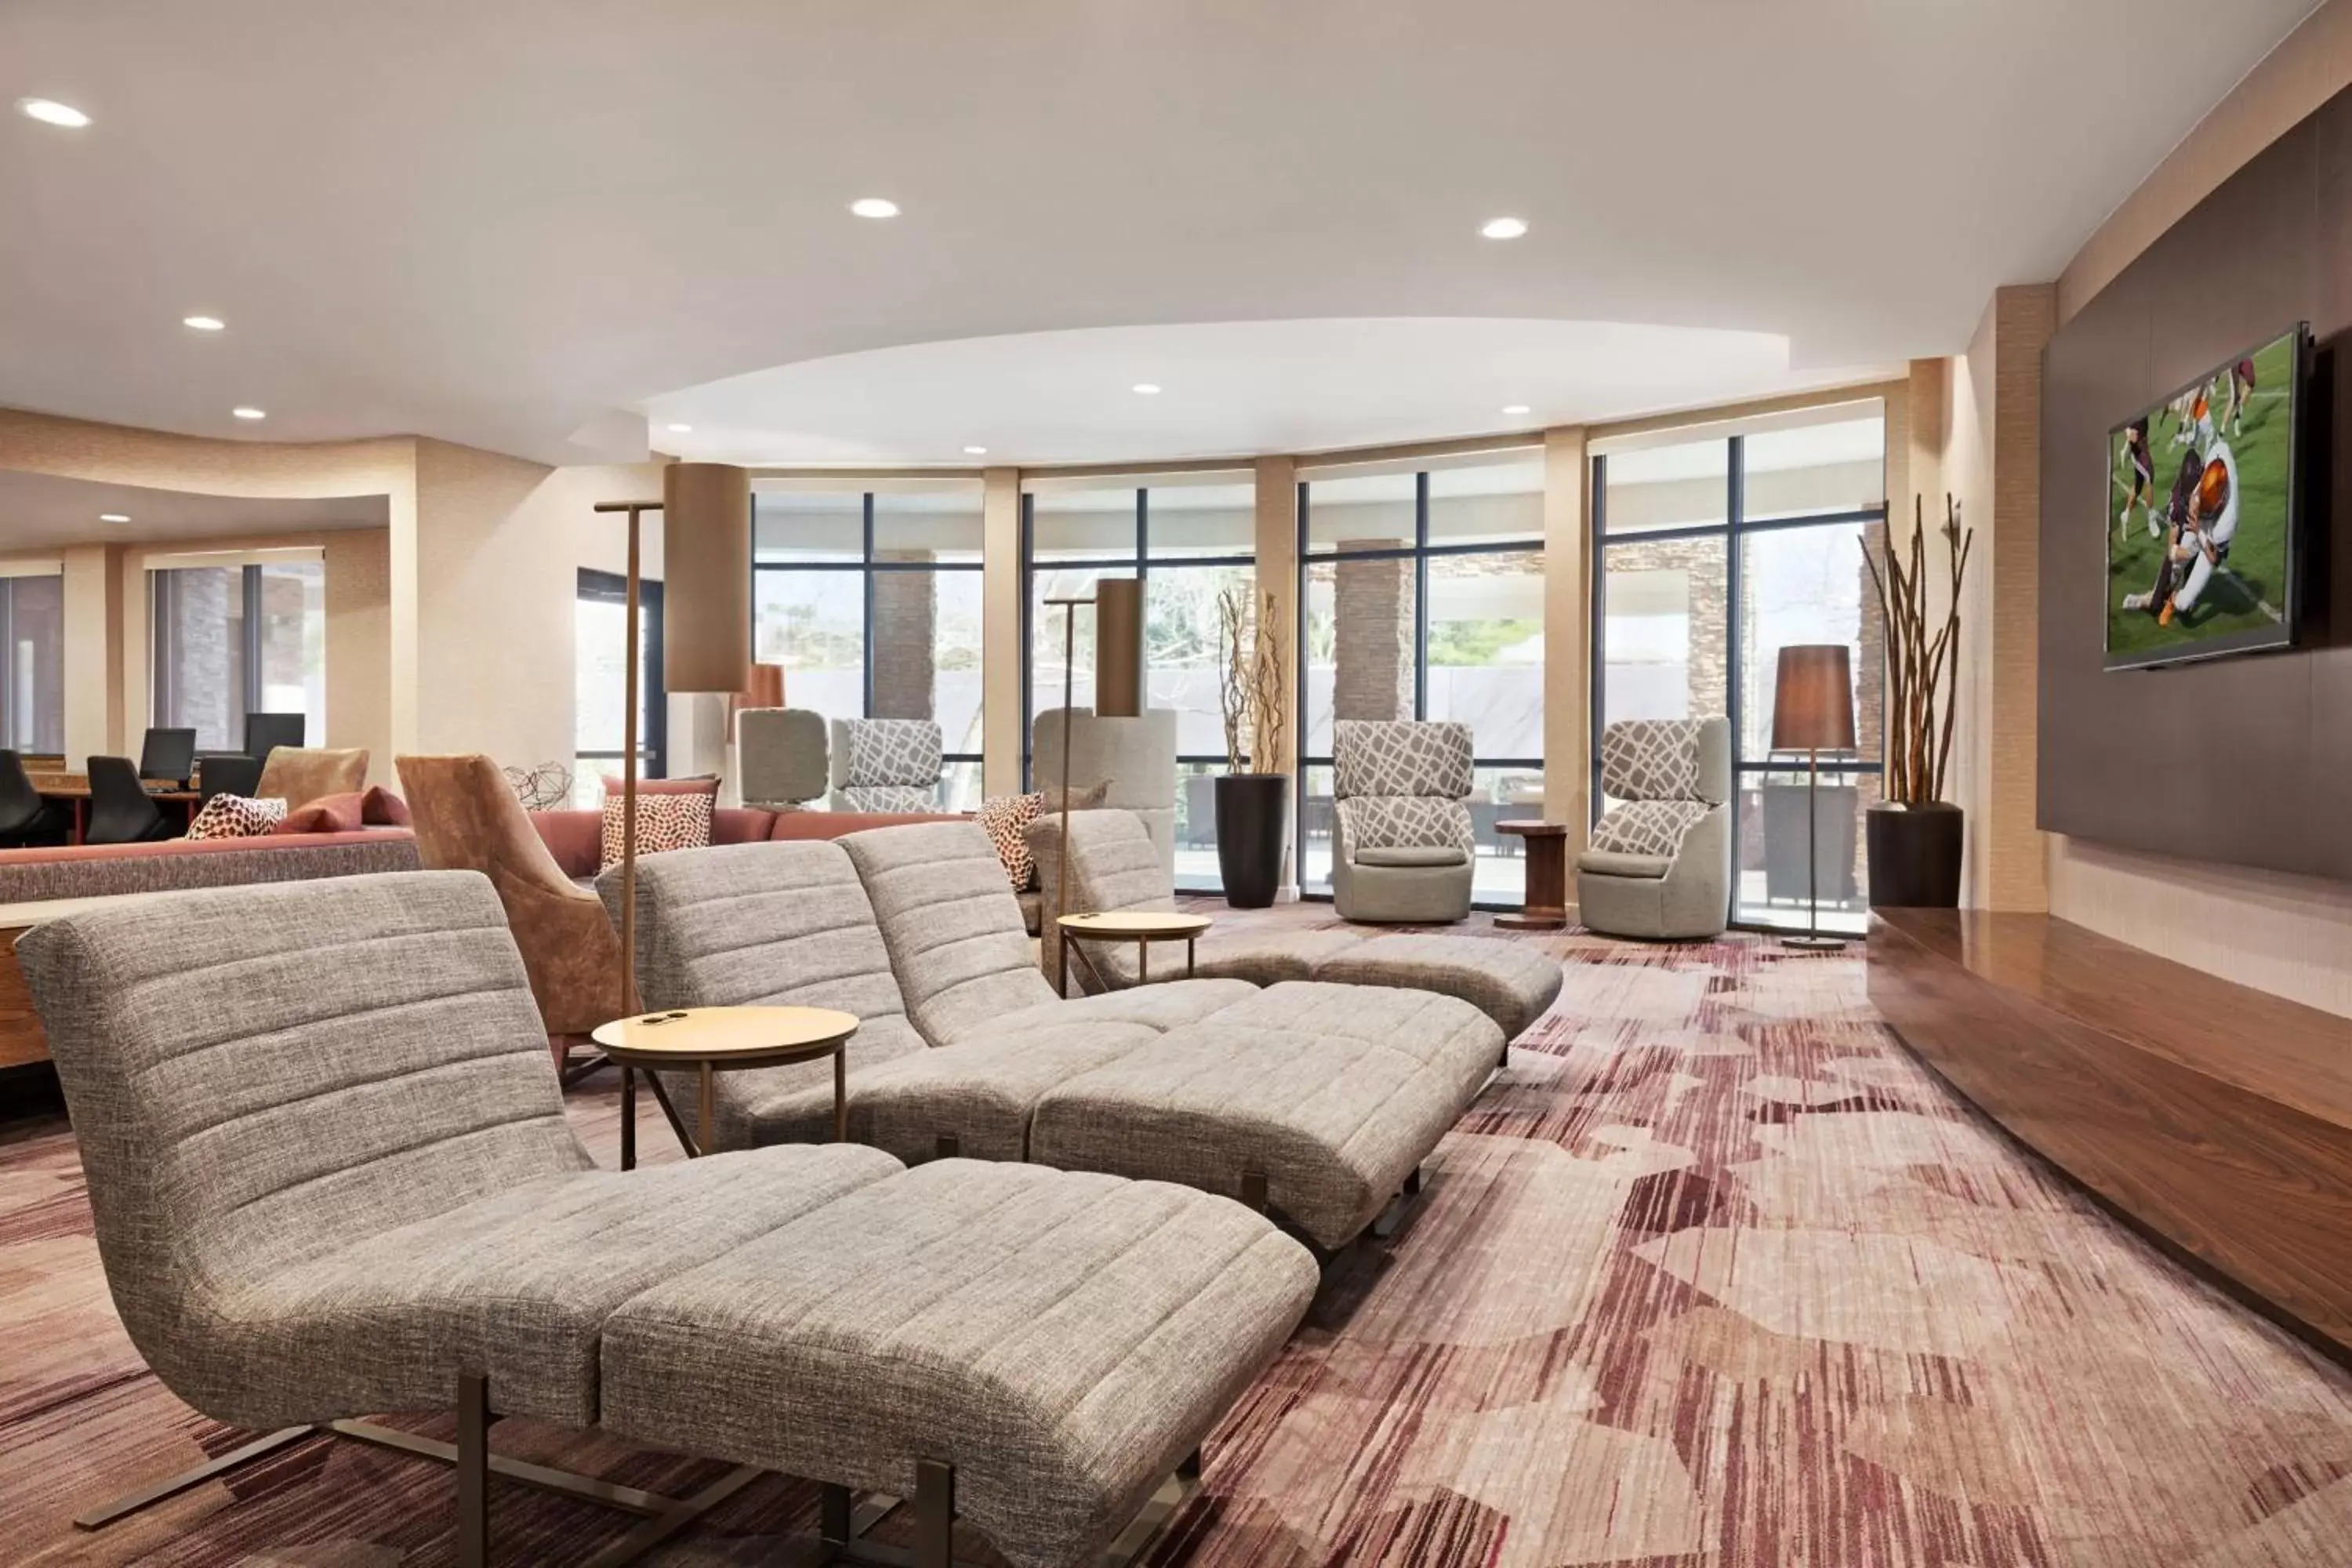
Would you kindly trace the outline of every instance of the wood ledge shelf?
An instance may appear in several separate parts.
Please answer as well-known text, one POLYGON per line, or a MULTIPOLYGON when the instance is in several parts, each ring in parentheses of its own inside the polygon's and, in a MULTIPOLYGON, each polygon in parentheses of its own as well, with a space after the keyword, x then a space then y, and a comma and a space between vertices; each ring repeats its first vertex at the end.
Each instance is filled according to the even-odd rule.
POLYGON ((2340 1356, 2352 1354, 2352 1021, 2207 974, 2049 916, 1928 910, 1874 910, 1866 962, 1870 1000, 1913 1051, 2011 1133, 2127 1215, 2211 1268, 2340 1356))

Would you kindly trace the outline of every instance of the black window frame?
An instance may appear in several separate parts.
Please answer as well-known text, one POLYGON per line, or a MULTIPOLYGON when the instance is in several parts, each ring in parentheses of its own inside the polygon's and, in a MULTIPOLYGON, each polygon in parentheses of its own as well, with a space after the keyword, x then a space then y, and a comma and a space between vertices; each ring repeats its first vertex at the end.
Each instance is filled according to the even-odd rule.
MULTIPOLYGON (((1591 599, 1589 721, 1589 826, 1599 822, 1602 807, 1601 739, 1605 727, 1607 550, 1612 545, 1719 538, 1726 542, 1726 716, 1729 724, 1733 777, 1730 807, 1734 865, 1726 914, 1730 929, 1771 932, 1790 929, 1773 922, 1740 919, 1738 853, 1744 814, 1742 777, 1791 772, 1790 761, 1747 761, 1744 756, 1742 545, 1748 538, 1777 532, 1852 523, 1880 526, 1882 543, 1889 510, 1885 504, 1751 521, 1745 519, 1745 434, 1726 436, 1726 510, 1723 521, 1633 531, 1612 536, 1607 529, 1607 453, 1595 453, 1589 460, 1591 528, 1590 548, 1591 599)), ((1823 778, 1882 775, 1885 761, 1857 755, 1821 769, 1823 778)), ((1875 612, 1866 602, 1862 612, 1865 618, 1875 612)), ((1713 439, 1693 431, 1693 440, 1713 439)))
MULTIPOLYGON (((262 710, 265 685, 263 663, 266 628, 262 611, 265 595, 264 565, 249 560, 239 566, 241 688, 239 707, 234 720, 235 738, 229 744, 240 748, 246 745, 246 717, 262 710)), ((163 654, 173 640, 167 629, 173 617, 174 595, 152 590, 148 623, 150 646, 147 660, 150 677, 149 710, 151 725, 159 722, 161 713, 175 705, 172 695, 178 684, 176 672, 167 666, 163 654)), ((150 568, 150 574, 187 570, 226 569, 187 565, 150 568)), ((319 566, 323 583, 323 559, 301 563, 319 566)))
MULTIPOLYGON (((913 562, 875 560, 876 490, 864 489, 855 492, 860 495, 861 539, 858 560, 761 561, 758 556, 758 507, 754 495, 751 596, 754 636, 756 643, 760 574, 842 573, 860 574, 861 608, 861 717, 872 717, 875 677, 875 574, 880 573, 982 573, 983 560, 913 562)), ((942 763, 982 763, 982 753, 975 752, 943 752, 942 763)))
MULTIPOLYGON (((668 777, 667 696, 665 679, 663 584, 659 579, 640 577, 639 635, 643 655, 644 713, 639 737, 640 773, 643 778, 658 779, 668 777)), ((585 567, 578 569, 575 592, 577 601, 615 605, 626 611, 627 587, 625 575, 585 567)), ((575 762, 622 763, 626 753, 618 747, 607 750, 574 750, 575 762)))
MULTIPOLYGON (((1021 694, 1022 698, 1021 773, 1024 790, 1034 789, 1034 658, 1035 576, 1040 565, 1034 555, 1034 492, 1024 487, 1020 497, 1021 621, 1021 694)), ((1150 552, 1150 484, 1135 485, 1135 538, 1131 554, 1059 558, 1042 563, 1048 572, 1072 571, 1132 574, 1141 584, 1148 623, 1152 561, 1150 552)), ((1162 572, 1209 568, 1257 567, 1255 549, 1249 552, 1163 558, 1158 564, 1162 572)), ((1228 766, 1231 759, 1223 752, 1180 752, 1174 758, 1179 772, 1191 765, 1228 766)), ((1189 886, 1181 892, 1221 892, 1221 884, 1213 887, 1189 886)))
MULTIPOLYGON (((1305 824, 1308 773, 1315 768, 1337 768, 1334 755, 1307 753, 1304 744, 1311 727, 1307 710, 1310 651, 1305 629, 1309 573, 1316 563, 1341 560, 1412 560, 1414 564, 1414 722, 1427 718, 1429 616, 1429 565, 1432 559, 1486 555, 1546 555, 1549 542, 1542 531, 1522 539, 1449 544, 1430 542, 1430 469, 1414 470, 1414 542, 1385 549, 1339 551, 1336 545, 1316 551, 1310 547, 1310 479, 1298 480, 1297 501, 1297 577, 1295 600, 1300 624, 1295 679, 1297 726, 1300 752, 1295 763, 1293 824, 1305 824)), ((1474 753, 1473 769, 1545 770, 1542 757, 1484 756, 1474 753)), ((1295 867, 1302 899, 1328 901, 1332 892, 1307 890, 1304 871, 1304 826, 1299 830, 1295 867)), ((1511 911, 1519 903, 1474 900, 1473 909, 1511 911)), ((1464 454, 1468 458, 1490 456, 1499 458, 1521 447, 1499 447, 1490 454, 1464 454)))

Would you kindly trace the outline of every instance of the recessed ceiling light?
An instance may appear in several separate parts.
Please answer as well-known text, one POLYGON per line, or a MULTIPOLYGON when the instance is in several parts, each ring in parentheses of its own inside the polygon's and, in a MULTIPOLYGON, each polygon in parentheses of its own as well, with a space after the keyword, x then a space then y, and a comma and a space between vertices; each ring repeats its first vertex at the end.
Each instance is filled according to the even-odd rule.
POLYGON ((1163 390, 1160 384, 1148 382, 1135 384, 1131 389, 1136 395, 1157 395, 1163 390))
POLYGON ((232 410, 233 416, 240 420, 257 421, 267 417, 266 411, 257 407, 247 405, 240 405, 232 410))
POLYGON ((670 423, 666 427, 669 433, 677 434, 690 433, 693 427, 689 423, 670 423))
POLYGON ((988 449, 985 446, 976 445, 966 445, 961 448, 965 454, 973 456, 985 455, 988 449))
POLYGON ((79 110, 58 101, 37 97, 17 100, 17 109, 27 117, 42 122, 65 128, 78 129, 87 127, 90 122, 89 116, 79 110))
POLYGON ((1490 239, 1506 240, 1523 237, 1528 231, 1528 226, 1523 219, 1511 216, 1502 216, 1489 220, 1482 226, 1479 232, 1483 237, 1490 239))
POLYGON ((126 514, 110 512, 100 515, 99 521, 105 523, 115 524, 128 523, 132 520, 126 514))
POLYGON ((854 215, 866 218, 885 219, 898 216, 900 209, 895 202, 886 198, 867 197, 854 201, 849 207, 854 215))
POLYGON ((1501 412, 1506 416, 1516 416, 1528 415, 1531 411, 1530 405, 1520 404, 1503 405, 1501 412))
POLYGON ((207 332, 217 332, 225 330, 226 322, 218 318, 206 315, 192 315, 184 318, 183 324, 189 329, 207 332))

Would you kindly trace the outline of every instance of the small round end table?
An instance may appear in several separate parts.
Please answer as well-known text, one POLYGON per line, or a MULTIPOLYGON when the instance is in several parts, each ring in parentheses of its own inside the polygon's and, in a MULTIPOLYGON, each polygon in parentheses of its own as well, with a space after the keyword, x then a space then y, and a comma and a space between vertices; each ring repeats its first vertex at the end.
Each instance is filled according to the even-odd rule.
POLYGON ((1567 824, 1522 819, 1497 822, 1496 831, 1524 838, 1526 850, 1526 889, 1521 913, 1496 915, 1495 925, 1508 930, 1561 930, 1567 925, 1565 847, 1570 829, 1567 824))
POLYGON ((1148 982, 1148 953, 1153 942, 1181 941, 1186 943, 1186 974, 1193 974, 1196 960, 1195 941, 1214 923, 1209 916, 1175 911, 1128 910, 1059 916, 1057 924, 1063 938, 1059 952, 1058 994, 1066 996, 1070 950, 1074 941, 1132 942, 1138 946, 1139 984, 1148 982))
POLYGON ((795 1006, 726 1006, 661 1010, 611 1021, 594 1029, 591 1038, 622 1071, 622 1169, 635 1167, 635 1069, 698 1070, 699 1083, 698 1134, 694 1140, 680 1139, 688 1157, 697 1157, 712 1143, 716 1072, 786 1065, 832 1057, 834 1063, 835 1142, 847 1141, 845 1045, 859 1027, 857 1016, 839 1010, 795 1006))

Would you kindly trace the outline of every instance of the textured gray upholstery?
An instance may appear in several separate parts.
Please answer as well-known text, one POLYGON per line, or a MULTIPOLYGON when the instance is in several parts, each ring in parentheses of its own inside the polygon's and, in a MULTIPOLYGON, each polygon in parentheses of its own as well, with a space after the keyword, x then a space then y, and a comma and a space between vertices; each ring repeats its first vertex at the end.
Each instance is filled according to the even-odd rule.
POLYGON ((919 1033, 934 1046, 949 1044, 981 1031, 995 1019, 1055 1000, 1053 991, 1035 965, 1023 921, 998 856, 982 830, 973 822, 906 824, 850 834, 835 841, 850 857, 874 909, 909 1017, 919 1033))
POLYGON ((110 1286, 132 1340, 173 1392, 216 1419, 259 1427, 388 1410, 447 1407, 460 1358, 489 1371, 502 1410, 582 1424, 594 1416, 596 1328, 604 1311, 638 1287, 699 1263, 835 1191, 895 1168, 870 1150, 805 1151, 756 1166, 709 1160, 644 1183, 598 1175, 570 1131, 520 963, 488 880, 476 873, 436 871, 170 895, 71 916, 30 931, 18 947, 69 1100, 110 1286))
POLYGON ((1562 988, 1566 972, 1558 959, 1517 942, 1491 938, 1421 933, 1374 936, 1318 959, 1312 976, 1320 981, 1362 986, 1382 986, 1437 992, 1470 1003, 1496 1023, 1507 1041, 1515 1039, 1548 1010, 1562 988))
POLYGON ((1732 847, 1728 800, 1732 784, 1729 721, 1717 718, 1689 721, 1628 721, 1611 725, 1603 737, 1604 788, 1622 802, 1596 826, 1596 846, 1579 857, 1577 871, 1579 918, 1589 929, 1620 936, 1668 940, 1705 938, 1720 933, 1727 923, 1731 889, 1732 847), (1658 814, 1654 820, 1639 816, 1645 806, 1658 814))
POLYGON ((949 1160, 878 1183, 628 1303, 610 1321, 604 1360, 605 1420, 616 1432, 661 1443, 690 1431, 698 1453, 864 1489, 910 1496, 919 1458, 954 1464, 958 1512, 1018 1568, 1070 1568, 1091 1561, 1279 1349, 1309 1305, 1318 1276, 1307 1251, 1238 1207, 1179 1187, 949 1160))
MULTIPOLYGON (((1564 973, 1559 961, 1515 943, 1489 939, 1416 933, 1369 937, 1345 930, 1227 934, 1213 930, 1195 943, 1201 977, 1235 978, 1264 985, 1309 978, 1352 984, 1414 988, 1461 997, 1486 1013, 1513 1039, 1549 1007, 1560 990, 1564 973)), ((1092 910, 1173 909, 1173 887, 1160 877, 1142 828, 1126 813, 1108 810, 1072 814, 1070 826, 1072 901, 1092 910)), ((1097 974, 1116 988, 1139 983, 1132 944, 1092 942, 1082 945, 1091 965, 1072 954, 1073 987, 1086 987, 1097 974)), ((1062 835, 1058 823, 1033 826, 1031 840, 1041 868, 1058 867, 1062 835)), ((1165 980, 1180 973, 1181 959, 1172 948, 1154 960, 1153 973, 1165 980)))
POLYGON ((825 716, 816 710, 801 709, 751 709, 736 715, 740 797, 746 805, 779 808, 797 806, 824 797, 829 778, 829 747, 825 716))
MULTIPOLYGON (((926 1049, 907 1016, 870 904, 846 853, 835 841, 818 839, 723 846, 646 857, 637 863, 637 973, 640 999, 647 1009, 725 1005, 802 1005, 841 1009, 862 1020, 845 1050, 853 1088, 875 1066, 926 1049)), ((834 1067, 828 1060, 714 1075, 714 1147, 724 1149, 782 1142, 823 1142, 834 1136, 834 1067)), ((616 925, 620 917, 621 868, 615 865, 596 884, 616 925)), ((665 1074, 664 1083, 683 1105, 698 1092, 695 1075, 665 1074)))
POLYGON ((1303 983, 1280 984, 1045 1093, 1032 1116, 1031 1158, 1061 1168, 1153 1176, 1239 1198, 1246 1172, 1265 1175, 1271 1205, 1322 1247, 1337 1248, 1369 1225, 1479 1092, 1503 1047, 1499 1028, 1466 1003, 1432 994, 1303 983))
MULTIPOLYGON (((1175 795, 1178 775, 1178 714, 1173 709, 1150 709, 1136 717, 1103 717, 1080 709, 1071 727, 1073 745, 1069 760, 1069 780, 1074 794, 1107 784, 1102 805, 1133 813, 1146 827, 1164 875, 1172 879, 1175 851, 1175 795)), ((1033 721, 1033 778, 1040 789, 1058 791, 1062 779, 1062 709, 1040 710, 1033 721)))

